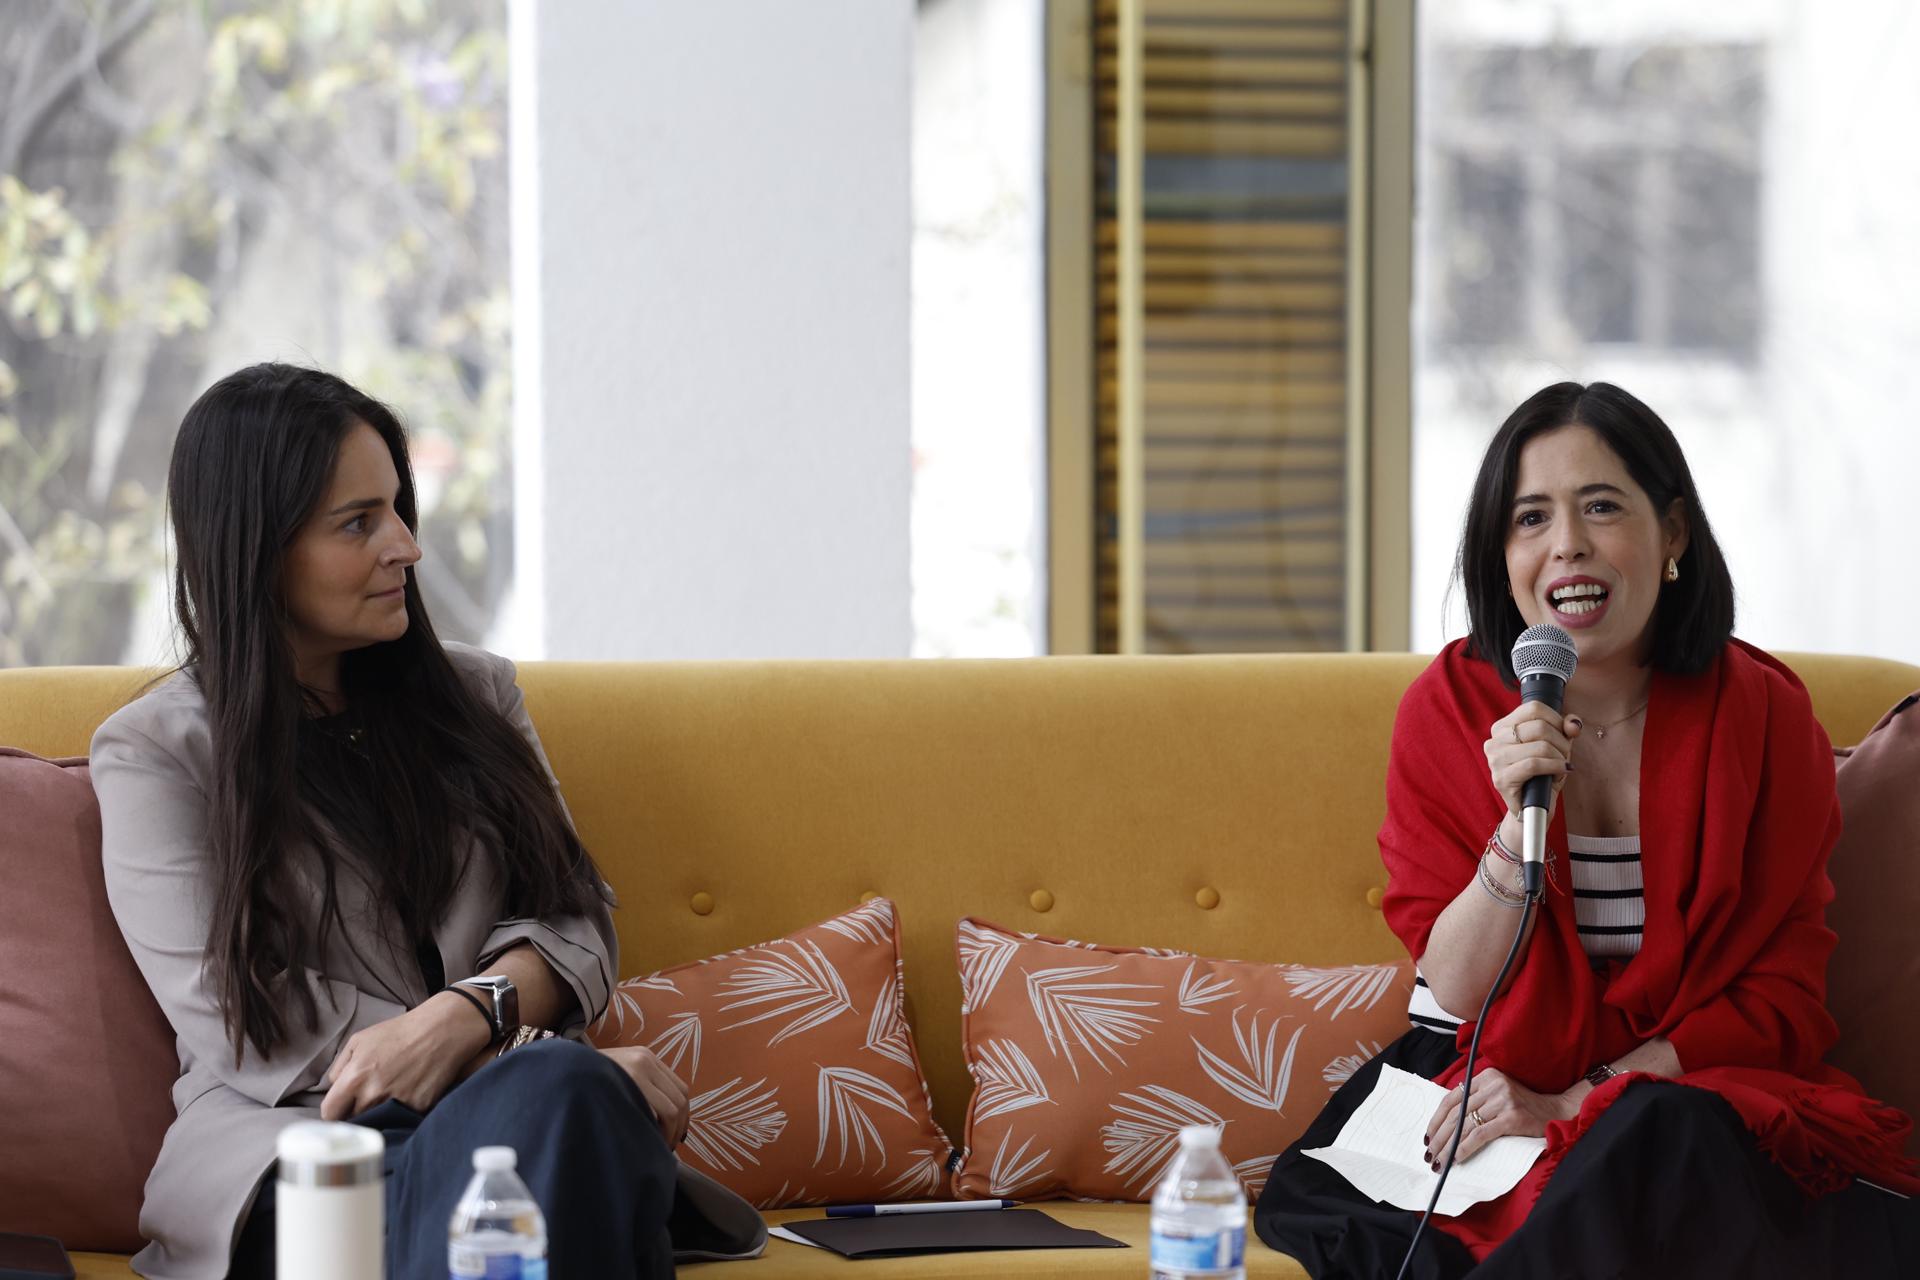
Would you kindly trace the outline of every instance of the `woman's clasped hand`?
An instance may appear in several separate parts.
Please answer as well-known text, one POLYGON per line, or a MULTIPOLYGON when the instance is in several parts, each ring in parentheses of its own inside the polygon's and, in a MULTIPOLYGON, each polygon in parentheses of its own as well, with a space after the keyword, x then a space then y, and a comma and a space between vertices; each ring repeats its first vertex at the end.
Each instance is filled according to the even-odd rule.
POLYGON ((328 1090, 320 1106, 323 1120, 347 1120, 391 1099, 424 1114, 461 1078, 462 1068, 491 1041, 491 1029, 459 994, 441 993, 403 1014, 355 1032, 345 1041, 323 1080, 328 1090))
POLYGON ((621 1046, 601 1049, 601 1053, 615 1062, 635 1084, 653 1112, 662 1133, 670 1146, 677 1147, 686 1139, 690 1116, 689 1091, 685 1083, 649 1049, 641 1046, 621 1046))
MULTIPOLYGON (((1579 1109, 1567 1093, 1545 1094, 1531 1090, 1498 1069, 1490 1067, 1477 1071, 1472 1080, 1471 1105, 1454 1163, 1464 1163, 1497 1138, 1506 1136, 1543 1137, 1549 1124, 1574 1118, 1579 1109)), ((1427 1126, 1424 1142, 1428 1163, 1437 1170, 1444 1163, 1458 1119, 1464 1089, 1458 1085, 1448 1091, 1427 1126)))

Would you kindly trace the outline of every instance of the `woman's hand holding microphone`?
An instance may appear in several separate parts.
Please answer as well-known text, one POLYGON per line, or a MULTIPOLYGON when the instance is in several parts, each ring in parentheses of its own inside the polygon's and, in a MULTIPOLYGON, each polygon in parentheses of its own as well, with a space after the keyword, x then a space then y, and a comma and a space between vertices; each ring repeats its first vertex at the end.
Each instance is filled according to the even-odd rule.
POLYGON ((1501 823, 1500 836, 1509 849, 1518 850, 1521 839, 1522 790, 1533 777, 1550 777, 1553 786, 1548 811, 1549 821, 1572 767, 1572 746, 1584 727, 1579 716, 1563 716, 1542 702, 1526 701, 1493 725, 1483 746, 1493 786, 1506 803, 1507 812, 1501 823))

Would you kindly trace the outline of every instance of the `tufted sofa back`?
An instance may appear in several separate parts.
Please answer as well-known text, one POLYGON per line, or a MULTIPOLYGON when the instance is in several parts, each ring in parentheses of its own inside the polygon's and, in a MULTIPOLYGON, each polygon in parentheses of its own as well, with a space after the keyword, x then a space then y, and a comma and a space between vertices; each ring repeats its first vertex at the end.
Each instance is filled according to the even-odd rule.
MULTIPOLYGON (((582 835, 618 892, 623 971, 627 976, 777 936, 879 893, 898 903, 910 1001, 939 1120, 958 1135, 970 1087, 961 1058, 953 924, 970 913, 1022 930, 1118 944, 1172 946, 1221 957, 1330 964, 1397 959, 1401 951, 1377 909, 1384 878, 1375 847, 1390 730, 1400 694, 1428 659, 1411 655, 1289 655, 1248 657, 1035 659, 1006 661, 526 664, 520 684, 582 835)), ((94 726, 139 688, 147 673, 99 668, 0 671, 0 742, 49 755, 83 754, 94 726)), ((1835 742, 1856 742, 1890 704, 1920 685, 1920 668, 1873 659, 1789 655, 1835 742)))

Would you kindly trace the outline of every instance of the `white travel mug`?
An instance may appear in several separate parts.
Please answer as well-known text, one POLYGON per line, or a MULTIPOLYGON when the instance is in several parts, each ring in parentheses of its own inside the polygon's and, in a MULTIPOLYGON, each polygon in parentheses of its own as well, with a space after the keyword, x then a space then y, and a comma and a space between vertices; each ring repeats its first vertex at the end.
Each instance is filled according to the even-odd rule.
POLYGON ((279 1133, 276 1218, 276 1260, 278 1280, 379 1280, 384 1274, 384 1138, 379 1131, 350 1124, 311 1121, 293 1124, 279 1133))

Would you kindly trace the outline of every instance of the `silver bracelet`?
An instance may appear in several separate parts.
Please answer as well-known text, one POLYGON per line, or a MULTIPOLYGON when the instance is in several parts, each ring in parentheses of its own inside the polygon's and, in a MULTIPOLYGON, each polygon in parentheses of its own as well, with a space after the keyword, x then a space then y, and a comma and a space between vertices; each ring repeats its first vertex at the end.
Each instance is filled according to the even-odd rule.
POLYGON ((1486 865, 1486 856, 1484 852, 1478 864, 1477 879, 1483 890, 1491 897, 1502 905, 1511 908, 1518 908, 1524 906, 1526 901, 1524 894, 1517 894, 1494 880, 1486 865))
POLYGON ((1513 865, 1520 865, 1522 861, 1520 856, 1506 846, 1500 834, 1500 828, 1497 826, 1489 842, 1488 851, 1494 851, 1505 861, 1513 865))

